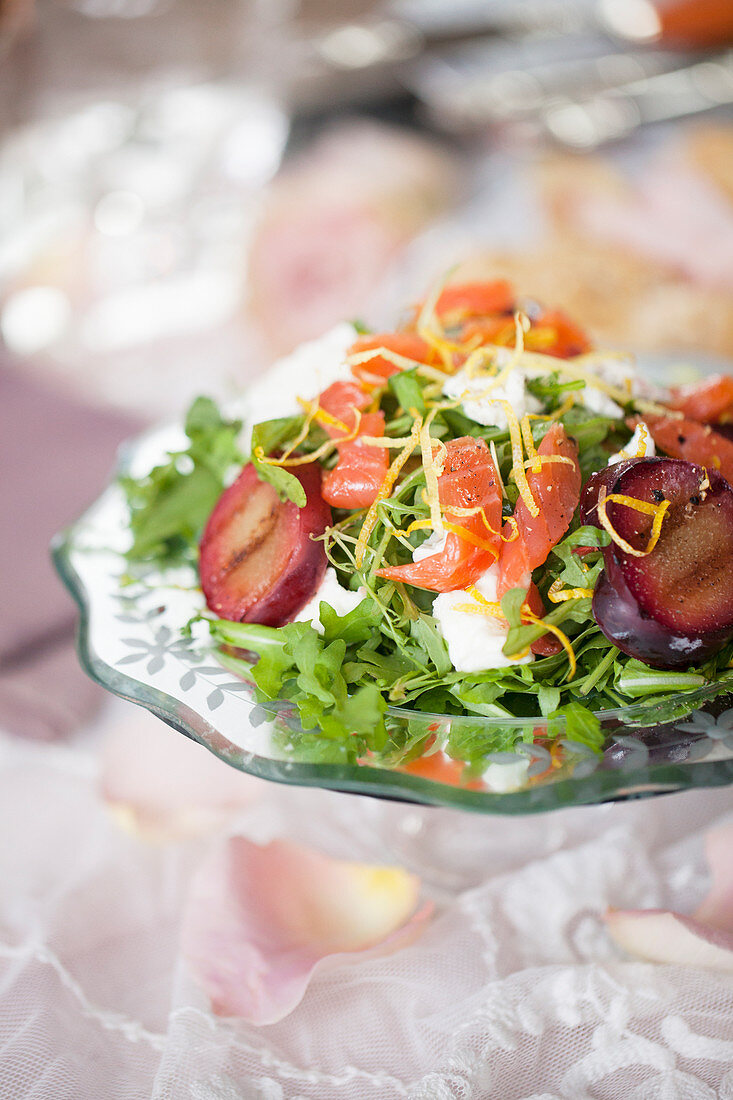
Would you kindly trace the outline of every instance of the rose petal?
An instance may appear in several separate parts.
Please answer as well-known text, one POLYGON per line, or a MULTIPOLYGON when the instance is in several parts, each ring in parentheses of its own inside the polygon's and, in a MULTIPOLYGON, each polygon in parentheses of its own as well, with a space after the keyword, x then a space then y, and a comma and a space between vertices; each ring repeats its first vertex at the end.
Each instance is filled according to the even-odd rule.
POLYGON ((717 929, 733 933, 733 822, 727 825, 711 831, 707 834, 705 843, 706 857, 713 878, 709 893, 694 914, 695 920, 708 924, 717 929))
POLYGON ((654 962, 704 967, 733 974, 733 935, 712 928, 694 919, 663 910, 610 910, 606 916, 609 932, 616 943, 630 953, 654 962))
POLYGON ((608 910, 606 920, 611 937, 628 952, 651 961, 707 967, 733 974, 733 822, 708 833, 705 840, 706 854, 712 877, 711 890, 691 918, 666 910, 608 910))
POLYGON ((258 1025, 278 1022, 300 1002, 316 966, 356 952, 393 950, 404 945, 418 932, 431 907, 415 913, 420 883, 416 877, 398 868, 366 866, 332 859, 320 853, 282 840, 261 847, 241 837, 232 837, 209 857, 194 879, 183 922, 182 949, 196 977, 211 999, 213 1011, 221 1015, 236 1015, 258 1025))
POLYGON ((241 772, 220 760, 210 752, 145 711, 132 712, 128 720, 112 728, 107 735, 102 752, 100 781, 102 796, 120 823, 150 839, 167 840, 214 828, 257 798, 264 785, 262 781, 241 772))

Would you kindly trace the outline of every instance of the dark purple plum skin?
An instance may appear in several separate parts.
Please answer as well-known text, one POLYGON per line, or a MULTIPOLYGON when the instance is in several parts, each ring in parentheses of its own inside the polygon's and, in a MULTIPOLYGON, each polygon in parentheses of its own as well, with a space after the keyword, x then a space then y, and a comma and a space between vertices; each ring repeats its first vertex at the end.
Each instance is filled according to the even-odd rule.
MULTIPOLYGON (((668 499, 672 502, 663 524, 658 544, 648 556, 636 557, 613 545, 614 560, 631 595, 643 613, 676 634, 719 639, 733 631, 733 490, 717 472, 680 459, 650 458, 626 467, 616 481, 612 492, 649 501, 668 499), (710 483, 707 491, 699 492, 707 477, 710 483)), ((628 507, 611 504, 607 514, 619 535, 641 549, 646 543, 650 520, 628 507)), ((615 572, 610 569, 612 584, 619 587, 615 572)))
MULTIPOLYGON (((709 749, 710 742, 704 733, 693 731, 682 731, 676 725, 649 727, 635 727, 631 730, 622 729, 622 733, 642 743, 647 751, 647 761, 649 765, 664 763, 679 763, 704 756, 709 749)), ((629 745, 613 742, 604 752, 603 767, 614 770, 627 768, 632 761, 635 754, 634 749, 629 745)))
POLYGON ((713 654, 727 639, 719 636, 687 635, 671 631, 643 613, 623 581, 619 571, 612 569, 613 583, 608 572, 602 573, 596 584, 592 604, 593 614, 602 632, 610 642, 627 655, 640 660, 651 667, 662 669, 680 669, 699 664, 713 654))

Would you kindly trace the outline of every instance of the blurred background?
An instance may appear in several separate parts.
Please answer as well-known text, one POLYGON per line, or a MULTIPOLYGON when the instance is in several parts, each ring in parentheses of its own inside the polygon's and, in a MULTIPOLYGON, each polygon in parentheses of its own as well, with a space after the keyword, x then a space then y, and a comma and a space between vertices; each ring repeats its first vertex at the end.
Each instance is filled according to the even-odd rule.
POLYGON ((369 3, 331 0, 0 0, 0 501, 15 530, 0 548, 0 723, 21 733, 48 739, 78 727, 98 698, 77 670, 71 644, 74 612, 47 565, 48 538, 83 509, 109 476, 119 442, 150 422, 179 415, 196 393, 230 398, 279 356, 346 317, 379 327, 398 321, 395 304, 416 301, 436 277, 460 263, 465 272, 510 276, 525 294, 570 311, 602 344, 679 356, 680 379, 733 356, 733 11, 729 0, 389 0, 369 3))

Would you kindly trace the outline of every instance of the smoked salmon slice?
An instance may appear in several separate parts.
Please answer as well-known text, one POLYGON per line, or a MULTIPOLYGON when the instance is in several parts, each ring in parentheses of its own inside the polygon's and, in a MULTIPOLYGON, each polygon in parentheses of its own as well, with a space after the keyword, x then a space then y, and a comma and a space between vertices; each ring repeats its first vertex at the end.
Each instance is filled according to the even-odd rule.
MULTIPOLYGON (((581 476, 577 458, 577 446, 560 424, 553 424, 538 446, 539 456, 559 455, 572 461, 568 463, 545 463, 539 472, 527 471, 527 479, 531 493, 539 508, 539 516, 533 517, 523 499, 518 500, 514 513, 518 534, 514 540, 501 543, 499 597, 512 588, 529 588, 533 570, 544 563, 552 549, 567 531, 579 501, 581 485, 581 476)), ((512 537, 508 529, 505 538, 512 537)))
MULTIPOLYGON (((361 337, 352 344, 348 350, 347 355, 359 355, 369 351, 376 351, 383 348, 399 356, 428 365, 440 362, 439 356, 421 336, 412 332, 398 332, 394 333, 372 334, 361 337)), ((379 354, 361 363, 353 364, 351 369, 356 378, 368 384, 374 379, 382 378, 386 380, 401 369, 386 357, 379 354)))
POLYGON ((673 409, 682 412, 685 417, 707 424, 726 421, 733 419, 733 377, 717 374, 696 383, 679 387, 672 390, 672 399, 669 404, 673 409))
MULTIPOLYGON (((683 459, 718 471, 729 483, 733 486, 733 443, 720 433, 707 426, 686 418, 645 415, 644 422, 650 431, 656 445, 670 457, 683 459)), ((630 424, 637 422, 632 420, 630 424)))
POLYGON ((321 490, 323 499, 333 507, 349 509, 369 507, 375 499, 388 469, 388 453, 386 449, 368 445, 360 442, 360 436, 383 437, 385 427, 385 418, 382 412, 362 413, 358 426, 358 436, 342 443, 338 442, 357 428, 357 416, 372 400, 356 382, 340 381, 331 385, 319 396, 319 407, 341 424, 322 423, 328 435, 336 441, 339 455, 337 466, 324 473, 321 490))
POLYGON ((436 592, 445 592, 463 588, 474 583, 499 555, 501 514, 501 491, 490 451, 483 440, 470 437, 462 437, 448 442, 443 472, 438 479, 438 494, 441 506, 445 508, 445 520, 460 531, 448 531, 444 550, 419 561, 378 570, 379 576, 436 592), (481 509, 469 516, 449 511, 451 506, 461 509, 481 509))

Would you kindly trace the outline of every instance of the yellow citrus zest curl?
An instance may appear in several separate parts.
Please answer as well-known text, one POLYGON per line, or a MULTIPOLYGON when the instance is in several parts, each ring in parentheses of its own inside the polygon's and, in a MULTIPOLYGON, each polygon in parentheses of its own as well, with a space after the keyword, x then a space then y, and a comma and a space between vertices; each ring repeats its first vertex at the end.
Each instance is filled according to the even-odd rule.
POLYGON ((525 415, 520 422, 522 436, 528 460, 524 464, 525 468, 530 468, 533 472, 537 473, 541 472, 542 458, 538 453, 535 446, 532 434, 529 416, 525 415))
POLYGON ((495 473, 500 491, 501 498, 504 499, 506 496, 506 491, 504 483, 502 479, 499 462, 494 441, 491 439, 489 447, 492 457, 495 473))
POLYGON ((500 603, 489 601, 474 585, 469 585, 466 590, 475 602, 472 604, 466 604, 456 605, 455 610, 462 611, 473 614, 479 614, 491 617, 505 623, 506 621, 504 617, 500 603))
POLYGON ((578 587, 569 589, 563 589, 563 581, 559 579, 552 583, 547 593, 550 601, 557 604, 571 599, 593 597, 593 589, 589 588, 578 587))
POLYGON ((645 457, 646 453, 648 438, 648 430, 645 424, 642 422, 638 425, 640 436, 636 452, 635 457, 645 457))
POLYGON ((380 502, 389 496, 402 469, 418 443, 423 422, 421 417, 417 417, 413 424, 412 430, 408 441, 403 449, 395 458, 389 468, 373 502, 368 510, 363 523, 356 546, 355 559, 357 567, 361 567, 369 538, 376 524, 378 514, 377 510, 380 502))
POLYGON ((534 458, 531 458, 524 462, 524 469, 532 469, 534 473, 544 465, 553 464, 563 464, 575 467, 575 462, 571 457, 554 454, 541 454, 537 453, 534 458))
POLYGON ((443 526, 449 531, 470 544, 493 554, 495 558, 498 558, 498 551, 494 545, 474 534, 465 527, 445 521, 443 521, 443 526))
POLYGON ((601 487, 597 508, 597 513, 599 521, 615 543, 625 552, 634 557, 644 557, 651 553, 657 544, 661 533, 662 524, 670 504, 670 500, 665 500, 658 504, 654 504, 622 494, 607 494, 605 487, 601 487), (616 531, 607 514, 607 506, 610 502, 631 508, 643 514, 653 516, 653 521, 648 544, 644 550, 639 550, 635 548, 616 531))
POLYGON ((426 481, 426 490, 430 513, 431 522, 434 530, 438 531, 442 529, 442 523, 438 485, 438 473, 433 456, 433 441, 430 435, 430 427, 438 410, 436 406, 429 414, 421 426, 419 433, 423 468, 426 481))
MULTIPOLYGON (((318 402, 311 402, 297 396, 297 403, 317 422, 323 425, 332 426, 343 432, 346 436, 350 430, 345 423, 319 406, 318 402)), ((359 411, 355 406, 350 406, 355 414, 359 411)))
POLYGON ((509 537, 505 537, 502 530, 501 539, 503 542, 510 543, 516 541, 519 537, 519 528, 517 520, 514 516, 506 517, 505 526, 510 526, 512 531, 511 535, 509 537))
POLYGON ((510 402, 503 400, 495 400, 491 403, 499 405, 503 410, 507 420, 509 428, 513 461, 512 470, 520 495, 532 517, 536 518, 539 514, 540 510, 531 492, 525 471, 520 424, 510 402))

